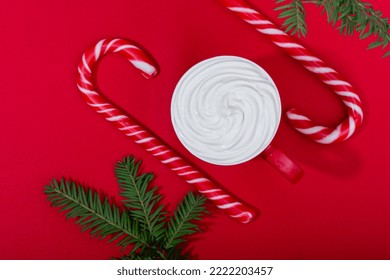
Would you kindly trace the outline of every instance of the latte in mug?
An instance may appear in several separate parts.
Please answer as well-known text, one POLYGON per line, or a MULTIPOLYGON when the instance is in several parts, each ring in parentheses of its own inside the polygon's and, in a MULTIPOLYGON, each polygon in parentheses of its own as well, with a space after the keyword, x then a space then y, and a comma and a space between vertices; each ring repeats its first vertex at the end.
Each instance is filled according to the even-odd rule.
POLYGON ((240 57, 230 56, 219 56, 202 61, 191 68, 182 77, 176 87, 171 101, 171 116, 174 129, 181 143, 195 156, 209 163, 220 165, 232 165, 242 163, 254 158, 269 146, 277 131, 281 116, 281 103, 278 91, 273 81, 264 69, 251 61, 240 57))

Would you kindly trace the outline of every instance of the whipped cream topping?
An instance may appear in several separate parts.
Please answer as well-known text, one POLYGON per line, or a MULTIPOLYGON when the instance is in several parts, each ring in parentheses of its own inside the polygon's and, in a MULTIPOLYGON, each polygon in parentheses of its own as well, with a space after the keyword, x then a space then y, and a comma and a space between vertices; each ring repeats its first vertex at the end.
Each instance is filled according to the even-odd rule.
POLYGON ((281 105, 278 91, 274 83, 265 70, 251 61, 243 58, 232 56, 218 56, 200 62, 187 71, 176 86, 171 103, 171 116, 174 129, 181 143, 195 156, 207 162, 220 165, 229 165, 238 164, 249 160, 257 156, 269 145, 277 130, 281 115, 281 105))

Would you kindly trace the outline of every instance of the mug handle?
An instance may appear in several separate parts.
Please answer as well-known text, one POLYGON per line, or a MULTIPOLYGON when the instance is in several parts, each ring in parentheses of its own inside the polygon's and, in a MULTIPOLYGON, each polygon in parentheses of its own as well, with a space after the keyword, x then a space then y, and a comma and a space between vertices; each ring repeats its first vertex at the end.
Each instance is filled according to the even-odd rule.
POLYGON ((261 153, 261 157, 267 161, 270 164, 280 173, 292 183, 296 183, 300 180, 303 175, 303 170, 293 161, 283 153, 280 149, 276 147, 272 144, 271 144, 261 153))

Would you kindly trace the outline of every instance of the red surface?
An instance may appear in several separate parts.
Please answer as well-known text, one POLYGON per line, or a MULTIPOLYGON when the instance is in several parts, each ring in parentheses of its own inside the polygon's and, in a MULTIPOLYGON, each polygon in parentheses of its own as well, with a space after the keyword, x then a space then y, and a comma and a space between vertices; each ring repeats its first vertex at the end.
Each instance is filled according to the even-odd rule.
MULTIPOLYGON (((83 51, 104 37, 121 37, 136 41, 147 49, 159 63, 161 74, 152 81, 144 80, 122 57, 111 55, 100 63, 97 76, 99 88, 110 98, 141 121, 162 138, 204 170, 227 189, 257 209, 259 213, 257 220, 247 225, 240 224, 212 207, 212 215, 200 224, 204 232, 191 239, 190 248, 198 259, 390 259, 390 214, 388 168, 390 132, 388 110, 390 100, 389 81, 390 58, 382 59, 380 50, 366 51, 367 41, 360 41, 355 37, 342 37, 326 21, 317 8, 309 7, 308 20, 309 34, 302 42, 331 65, 355 86, 363 101, 365 116, 364 124, 356 135, 345 143, 329 146, 312 143, 289 127, 284 119, 274 142, 305 169, 305 175, 298 184, 292 185, 261 158, 235 167, 220 167, 204 163, 194 158, 185 150, 176 137, 170 122, 170 99, 177 81, 188 68, 201 60, 218 55, 237 55, 253 60, 268 71, 279 88, 284 110, 293 106, 300 108, 315 120, 326 125, 336 124, 346 114, 337 97, 295 61, 214 0, 182 1, 82 1, 15 1, 3 0, 0 6, 0 31, 1 45, 0 90, 2 98, 0 117, 2 121, 0 181, 2 185, 1 202, 0 259, 105 259, 121 255, 118 247, 90 237, 71 221, 66 221, 63 214, 50 207, 42 188, 51 178, 72 177, 116 198, 119 191, 113 172, 113 164, 126 155, 135 155, 144 160, 144 170, 154 172, 161 194, 171 210, 189 189, 188 185, 99 116, 85 104, 76 87, 77 65, 83 51)), ((253 4, 275 20, 277 14, 273 11, 274 1, 252 0, 253 4)), ((387 1, 370 0, 389 17, 390 5, 387 1)))

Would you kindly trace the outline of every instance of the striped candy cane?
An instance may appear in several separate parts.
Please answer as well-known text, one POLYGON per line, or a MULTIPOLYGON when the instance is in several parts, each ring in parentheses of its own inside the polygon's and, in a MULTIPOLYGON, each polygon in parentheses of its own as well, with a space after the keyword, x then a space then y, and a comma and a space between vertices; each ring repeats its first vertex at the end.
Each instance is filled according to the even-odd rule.
POLYGON ((188 183, 210 200, 219 208, 227 212, 227 214, 243 223, 249 223, 254 217, 254 211, 240 202, 236 200, 230 195, 225 192, 203 174, 197 170, 182 158, 155 136, 133 119, 113 105, 104 97, 98 93, 92 81, 93 68, 97 61, 107 54, 112 53, 117 53, 121 55, 136 67, 147 78, 151 78, 157 75, 158 71, 155 62, 150 58, 137 46, 133 43, 120 39, 103 39, 94 46, 85 52, 78 67, 78 87, 88 105, 110 122, 134 141, 139 144, 188 183))
POLYGON ((252 8, 243 0, 220 0, 225 7, 237 14, 238 16, 251 25, 259 32, 266 35, 272 42, 284 50, 295 59, 301 62, 303 66, 311 72, 317 75, 317 77, 331 88, 340 98, 344 104, 348 114, 347 118, 334 128, 327 127, 316 124, 298 110, 294 108, 289 110, 286 114, 288 119, 294 128, 311 139, 322 144, 330 144, 344 141, 353 135, 355 131, 361 124, 363 119, 363 115, 361 103, 359 96, 355 93, 352 85, 343 79, 340 74, 330 67, 300 44, 295 39, 276 27, 272 22, 257 11, 252 8))

